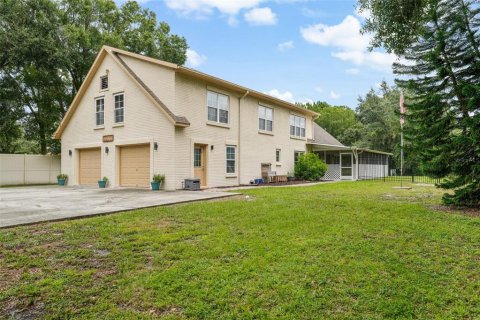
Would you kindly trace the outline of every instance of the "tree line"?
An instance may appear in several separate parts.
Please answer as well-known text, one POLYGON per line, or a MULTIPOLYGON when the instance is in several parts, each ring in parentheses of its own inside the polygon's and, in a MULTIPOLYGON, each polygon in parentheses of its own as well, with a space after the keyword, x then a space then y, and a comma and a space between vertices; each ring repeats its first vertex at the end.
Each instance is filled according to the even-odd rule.
POLYGON ((168 23, 158 21, 154 12, 143 8, 135 1, 129 1, 119 6, 112 0, 0 0, 0 153, 28 152, 45 154, 60 152, 59 142, 51 139, 52 135, 84 80, 100 48, 105 44, 179 64, 184 64, 186 59, 187 41, 182 37, 171 33, 168 23))

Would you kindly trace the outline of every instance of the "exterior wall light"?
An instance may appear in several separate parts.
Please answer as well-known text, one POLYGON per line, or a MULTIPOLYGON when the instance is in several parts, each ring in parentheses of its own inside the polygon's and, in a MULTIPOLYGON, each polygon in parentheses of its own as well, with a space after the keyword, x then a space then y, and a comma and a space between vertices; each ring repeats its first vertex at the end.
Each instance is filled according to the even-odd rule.
POLYGON ((157 151, 158 149, 158 143, 156 142, 154 142, 154 151, 157 151))
POLYGON ((214 149, 214 145, 211 145, 210 148, 211 151, 215 150, 214 149))
POLYGON ((107 147, 109 146, 105 147, 105 153, 108 154, 109 152, 109 148, 107 147))
POLYGON ((70 149, 68 153, 71 158, 72 155, 72 150, 70 149))

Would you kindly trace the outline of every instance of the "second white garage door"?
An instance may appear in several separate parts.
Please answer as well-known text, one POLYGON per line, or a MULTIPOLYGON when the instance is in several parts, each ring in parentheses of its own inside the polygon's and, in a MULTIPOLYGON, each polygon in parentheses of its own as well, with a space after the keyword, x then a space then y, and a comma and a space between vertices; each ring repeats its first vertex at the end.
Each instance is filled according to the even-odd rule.
POLYGON ((120 185, 130 187, 148 187, 150 183, 150 146, 148 144, 144 145, 126 146, 120 148, 120 185))

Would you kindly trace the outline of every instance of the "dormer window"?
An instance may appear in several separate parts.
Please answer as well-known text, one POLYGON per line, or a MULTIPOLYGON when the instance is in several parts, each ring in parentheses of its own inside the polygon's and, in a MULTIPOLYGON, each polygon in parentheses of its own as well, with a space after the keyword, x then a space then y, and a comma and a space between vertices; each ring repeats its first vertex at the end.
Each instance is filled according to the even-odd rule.
POLYGON ((107 90, 108 88, 108 76, 106 75, 101 77, 100 78, 100 86, 101 90, 107 90))

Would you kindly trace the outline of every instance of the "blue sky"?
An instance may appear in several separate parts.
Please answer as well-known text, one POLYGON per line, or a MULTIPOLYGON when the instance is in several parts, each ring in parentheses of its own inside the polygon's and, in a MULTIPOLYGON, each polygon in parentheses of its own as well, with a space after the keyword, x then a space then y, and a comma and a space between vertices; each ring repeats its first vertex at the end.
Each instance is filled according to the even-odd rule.
POLYGON ((355 1, 345 0, 153 0, 141 0, 141 5, 155 11, 159 19, 169 23, 172 32, 184 36, 189 45, 187 66, 259 91, 267 93, 289 101, 303 102, 320 100, 356 108, 358 95, 364 95, 371 87, 376 88, 383 79, 393 84, 393 78, 390 65, 396 58, 379 49, 369 53, 368 49, 369 35, 360 35, 359 30, 361 23, 368 12, 358 13, 355 9, 355 1))

